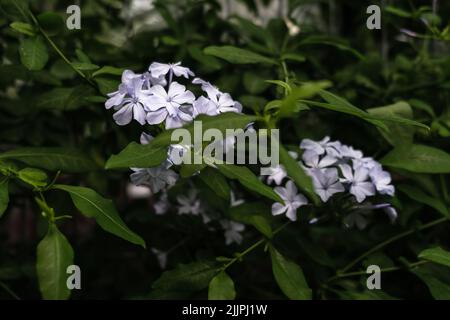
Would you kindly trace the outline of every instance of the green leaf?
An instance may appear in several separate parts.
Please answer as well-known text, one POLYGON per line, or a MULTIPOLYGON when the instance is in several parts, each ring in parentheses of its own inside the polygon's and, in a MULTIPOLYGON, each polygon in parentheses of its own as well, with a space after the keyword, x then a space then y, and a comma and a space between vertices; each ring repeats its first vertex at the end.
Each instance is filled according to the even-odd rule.
POLYGON ((40 110, 75 110, 80 108, 86 104, 85 98, 93 92, 93 88, 84 85, 80 85, 76 87, 64 88, 55 88, 38 96, 36 100, 36 107, 40 110))
POLYGON ((39 169, 33 168, 24 168, 18 172, 18 178, 27 183, 35 187, 43 187, 47 185, 47 174, 43 171, 39 169))
POLYGON ((179 174, 180 172, 181 177, 185 178, 190 177, 197 173, 202 171, 208 165, 204 164, 182 164, 180 170, 179 174))
POLYGON ((415 186, 403 184, 396 187, 411 199, 418 202, 425 204, 433 208, 445 216, 450 217, 450 214, 446 205, 444 202, 437 198, 434 198, 428 195, 415 186))
POLYGON ((294 300, 312 300, 312 292, 307 283, 304 277, 302 269, 296 264, 282 256, 274 247, 270 247, 270 251, 272 263, 272 268, 274 276, 278 285, 283 292, 289 299, 294 300))
POLYGON ((147 168, 155 167, 161 164, 167 157, 167 147, 153 147, 152 143, 145 145, 139 144, 135 142, 132 142, 117 155, 112 155, 108 160, 105 166, 106 169, 126 168, 130 167, 147 168))
POLYGON ((271 215, 269 212, 269 207, 261 203, 244 203, 234 207, 229 208, 229 215, 231 219, 246 224, 251 225, 254 227, 264 235, 269 238, 273 237, 272 236, 272 228, 270 223, 270 219, 271 215))
POLYGON ((435 299, 440 300, 450 300, 450 282, 448 270, 448 267, 443 267, 439 265, 435 265, 427 264, 428 265, 421 266, 412 270, 411 271, 423 281, 427 286, 431 294, 435 299))
POLYGON ((430 248, 422 251, 418 256, 419 258, 423 259, 439 264, 449 267, 450 267, 450 252, 446 251, 439 247, 434 247, 436 248, 430 248))
POLYGON ((236 64, 254 64, 258 63, 269 64, 277 64, 276 60, 261 55, 248 50, 232 46, 210 46, 204 49, 204 53, 210 55, 223 59, 231 63, 236 64))
POLYGON ((45 42, 41 36, 34 36, 36 37, 29 38, 22 40, 19 49, 22 64, 28 69, 33 71, 40 70, 44 68, 49 58, 47 48, 45 42))
POLYGON ((23 162, 30 166, 36 167, 52 171, 56 171, 60 170, 66 172, 84 172, 98 169, 98 167, 92 160, 85 156, 79 151, 72 149, 45 147, 25 147, 1 153, 0 154, 0 159, 11 159, 23 162))
POLYGON ((208 186, 219 196, 228 201, 230 197, 230 188, 224 176, 217 171, 212 168, 207 168, 200 172, 199 178, 208 186))
POLYGON ((304 39, 300 44, 300 46, 309 45, 313 45, 317 44, 326 45, 332 46, 340 50, 349 52, 359 59, 361 60, 365 60, 365 57, 358 51, 352 48, 343 40, 339 38, 329 36, 325 35, 321 35, 317 36, 310 36, 304 39))
POLYGON ((53 188, 65 191, 69 193, 74 204, 82 214, 88 217, 94 218, 99 225, 106 231, 111 233, 132 243, 140 245, 145 248, 145 243, 143 239, 128 228, 123 221, 117 211, 112 201, 102 197, 93 190, 88 188, 82 187, 63 185, 54 185, 53 188))
POLYGON ((410 18, 413 17, 413 14, 400 8, 392 6, 386 6, 384 9, 384 11, 400 17, 406 18, 410 18))
POLYGON ((217 270, 215 262, 201 261, 203 262, 195 262, 187 264, 180 264, 175 269, 164 272, 161 277, 154 282, 152 286, 153 290, 151 294, 150 293, 151 298, 160 299, 188 298, 191 294, 201 290, 207 288, 212 278, 217 274, 217 270))
POLYGON ((273 191, 274 190, 259 180, 257 176, 248 168, 244 166, 240 166, 229 164, 216 164, 216 165, 220 172, 230 179, 234 179, 239 181, 242 185, 248 189, 260 194, 268 198, 278 202, 283 203, 283 201, 278 194, 273 191))
POLYGON ((399 146, 395 148, 384 157, 381 159, 381 163, 384 165, 396 168, 404 169, 409 171, 423 173, 450 173, 450 155, 444 151, 433 147, 422 145, 415 144, 407 146, 399 146))
POLYGON ((41 293, 43 298, 47 300, 59 300, 68 299, 71 293, 67 286, 67 267, 73 264, 74 253, 70 244, 62 233, 58 229, 55 224, 50 224, 49 227, 48 232, 44 238, 38 245, 37 250, 37 256, 36 269, 41 293))
POLYGON ((46 35, 52 36, 56 35, 61 32, 64 31, 65 25, 63 18, 58 14, 54 12, 46 12, 37 16, 37 19, 41 28, 48 34, 46 35))
POLYGON ((286 53, 281 56, 281 59, 285 60, 289 60, 299 62, 304 62, 306 60, 305 56, 301 55, 302 54, 292 53, 286 53))
POLYGON ((95 77, 103 74, 116 75, 122 75, 122 74, 125 69, 121 68, 118 68, 110 66, 105 66, 101 68, 93 73, 92 76, 95 77))
POLYGON ((356 116, 368 122, 373 124, 386 131, 389 131, 388 126, 384 123, 387 121, 394 123, 421 127, 429 130, 429 127, 421 123, 408 119, 394 115, 390 114, 386 114, 380 115, 371 114, 355 106, 346 100, 325 90, 321 90, 319 94, 328 103, 324 103, 306 100, 300 100, 309 105, 323 108, 331 110, 356 116))
POLYGON ((208 297, 209 300, 234 300, 236 295, 233 281, 225 272, 221 272, 213 278, 209 284, 208 297))
MULTIPOLYGON (((178 141, 172 141, 171 135, 175 129, 165 131, 156 137, 147 145, 138 144, 133 142, 118 154, 110 157, 106 164, 106 169, 110 169, 136 167, 147 168, 158 166, 163 161, 167 158, 167 147, 171 144, 180 142, 178 141)), ((258 119, 254 116, 245 115, 232 112, 228 112, 215 116, 208 116, 202 115, 196 118, 197 123, 201 123, 203 132, 211 128, 219 129, 224 135, 227 129, 232 129, 243 128, 249 123, 258 119)), ((203 137, 197 137, 194 132, 194 122, 183 127, 188 130, 192 141, 186 143, 189 145, 194 144, 194 139, 200 139, 203 137)))
POLYGON ((9 192, 8 185, 9 179, 7 178, 2 178, 4 179, 0 180, 0 217, 2 217, 8 206, 9 200, 9 192))
MULTIPOLYGON (((397 123, 390 121, 384 121, 384 122, 388 128, 388 132, 380 128, 379 130, 385 139, 392 145, 411 144, 413 140, 414 128, 410 127, 406 127, 397 123)), ((398 103, 385 106, 367 109, 369 113, 376 116, 389 117, 402 117, 406 119, 413 119, 413 113, 411 107, 407 102, 403 101, 396 102, 398 103)))
POLYGON ((297 104, 300 99, 304 99, 312 97, 318 93, 323 89, 331 86, 331 82, 327 81, 319 81, 315 82, 307 82, 297 87, 292 88, 291 92, 289 93, 287 97, 282 100, 279 111, 278 115, 280 118, 289 117, 295 112, 296 112, 298 108, 297 104))
POLYGON ((289 177, 292 178, 299 189, 306 193, 306 194, 314 203, 319 204, 319 198, 315 192, 312 180, 310 176, 306 174, 306 173, 296 160, 291 157, 286 149, 280 143, 279 147, 280 157, 280 162, 284 167, 289 177))
POLYGON ((37 33, 36 32, 35 28, 31 25, 27 23, 19 22, 14 22, 10 24, 10 26, 11 28, 19 32, 29 36, 33 36, 37 33))

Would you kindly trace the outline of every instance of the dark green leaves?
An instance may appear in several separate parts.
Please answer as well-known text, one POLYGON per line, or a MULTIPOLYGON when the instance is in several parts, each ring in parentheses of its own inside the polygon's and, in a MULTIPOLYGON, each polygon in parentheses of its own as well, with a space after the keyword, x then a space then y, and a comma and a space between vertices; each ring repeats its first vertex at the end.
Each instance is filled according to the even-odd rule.
POLYGON ((230 218, 233 220, 244 223, 250 225, 254 227, 264 235, 269 238, 273 237, 272 236, 272 228, 270 222, 270 218, 271 216, 269 207, 261 203, 246 203, 230 208, 229 213, 230 218))
POLYGON ((298 101, 301 99, 311 98, 323 89, 332 85, 329 81, 319 81, 317 82, 308 82, 301 85, 297 87, 292 88, 290 92, 285 99, 282 100, 279 111, 278 115, 280 118, 292 116, 291 115, 298 110, 298 101))
POLYGON ((8 182, 8 178, 2 178, 0 181, 0 217, 3 215, 7 208, 9 201, 9 195, 8 182))
POLYGON ((34 168, 24 168, 18 172, 18 178, 27 183, 37 188, 46 186, 47 184, 47 175, 44 171, 34 168))
POLYGON ((397 187, 403 193, 413 200, 427 205, 433 208, 445 216, 450 217, 450 214, 446 205, 441 199, 433 197, 427 194, 420 189, 414 186, 404 184, 397 187))
POLYGON ((234 179, 239 181, 246 188, 278 202, 283 203, 283 202, 279 195, 273 191, 273 189, 261 182, 255 174, 248 168, 244 166, 239 166, 228 164, 218 164, 216 165, 220 172, 230 179, 234 179))
POLYGON ((22 40, 19 50, 20 55, 22 64, 28 69, 34 71, 43 69, 46 64, 48 60, 48 53, 46 45, 43 38, 40 36, 34 36, 36 37, 29 38, 22 40))
POLYGON ((65 237, 58 229, 55 224, 50 224, 49 229, 47 234, 37 247, 37 260, 36 269, 41 293, 43 298, 49 300, 58 300, 67 299, 70 295, 70 291, 68 288, 66 283, 67 279, 67 267, 73 264, 73 259, 74 255, 72 247, 65 237))
MULTIPOLYGON (((172 143, 176 143, 180 141, 172 141, 171 137, 173 130, 167 130, 159 135, 147 145, 143 145, 132 142, 123 150, 117 155, 112 155, 106 164, 106 168, 110 169, 134 167, 148 168, 157 166, 167 158, 167 147, 172 143)), ((200 116, 195 119, 201 121, 203 131, 212 128, 219 130, 223 133, 228 129, 244 128, 249 123, 256 120, 255 116, 244 115, 232 112, 228 112, 215 116, 200 116)), ((201 141, 202 137, 198 136, 194 133, 194 124, 190 124, 184 127, 189 133, 192 141, 186 142, 188 145, 193 144, 195 140, 201 141)))
POLYGON ((383 158, 381 159, 381 163, 384 165, 396 168, 405 169, 409 171, 423 173, 450 173, 450 155, 442 150, 432 147, 423 145, 413 144, 414 145, 396 147, 383 158))
POLYGON ((161 277, 154 282, 152 286, 153 290, 151 294, 150 293, 151 298, 160 299, 188 298, 191 294, 201 290, 207 288, 211 280, 217 273, 217 268, 215 268, 215 263, 211 262, 194 262, 187 264, 181 264, 173 270, 164 272, 161 277))
POLYGON ((213 278, 209 284, 208 299, 211 300, 234 300, 236 294, 233 281, 225 272, 221 272, 213 278))
POLYGON ((450 252, 446 251, 439 247, 437 247, 433 248, 427 249, 421 252, 418 257, 422 259, 430 261, 439 264, 449 267, 450 267, 450 252))
POLYGON ((11 28, 19 32, 29 36, 34 36, 36 32, 35 28, 31 25, 27 23, 19 22, 14 22, 10 24, 10 26, 11 28))
POLYGON ((204 49, 204 54, 212 55, 216 57, 221 58, 231 63, 236 64, 254 64, 258 63, 269 64, 277 64, 276 60, 261 55, 248 50, 232 46, 210 46, 204 49))
POLYGON ((275 248, 271 247, 270 251, 272 262, 272 268, 274 276, 280 288, 287 297, 293 300, 308 300, 312 299, 312 292, 305 280, 303 273, 301 269, 298 265, 282 256, 275 248))
POLYGON ((440 300, 450 300, 450 279, 448 270, 448 267, 437 265, 430 264, 426 264, 412 270, 412 272, 422 280, 427 286, 431 294, 435 299, 440 300))
POLYGON ((10 159, 20 161, 30 166, 36 167, 52 171, 60 170, 66 172, 84 172, 98 169, 98 167, 92 160, 76 150, 72 149, 45 147, 25 147, 5 152, 0 154, 0 159, 10 159))
POLYGON ((112 155, 108 160, 105 166, 106 169, 125 168, 132 167, 149 168, 157 166, 163 162, 167 157, 167 147, 153 147, 152 144, 148 145, 144 145, 132 142, 124 149, 117 155, 112 155))
POLYGON ((224 176, 217 171, 212 168, 207 168, 200 172, 199 178, 215 192, 219 196, 228 201, 230 197, 230 188, 224 176))
POLYGON ((88 188, 64 185, 54 185, 53 188, 65 191, 69 193, 74 204, 82 214, 88 217, 94 218, 96 221, 104 230, 135 244, 145 247, 145 243, 143 239, 128 228, 120 217, 112 201, 102 197, 93 190, 88 188))

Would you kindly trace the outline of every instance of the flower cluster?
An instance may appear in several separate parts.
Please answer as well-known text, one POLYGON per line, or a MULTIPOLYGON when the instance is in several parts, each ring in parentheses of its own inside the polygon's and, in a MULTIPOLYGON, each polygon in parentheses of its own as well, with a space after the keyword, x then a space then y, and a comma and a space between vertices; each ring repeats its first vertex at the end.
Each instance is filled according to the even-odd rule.
POLYGON ((169 64, 154 62, 149 66, 148 71, 141 74, 137 74, 130 70, 125 70, 122 75, 121 83, 117 91, 108 94, 108 99, 105 104, 106 109, 115 109, 113 117, 118 125, 128 125, 133 119, 142 125, 148 124, 153 125, 164 123, 166 129, 177 128, 191 121, 200 114, 215 115, 225 112, 240 112, 242 108, 241 104, 233 100, 229 94, 222 92, 208 82, 198 78, 192 79, 192 84, 199 85, 205 94, 198 97, 184 85, 177 81, 186 80, 194 76, 193 72, 189 69, 180 65, 180 62, 169 64))
MULTIPOLYGON (((383 170, 382 165, 371 157, 365 157, 361 151, 337 141, 330 141, 329 136, 319 141, 304 139, 300 144, 300 149, 304 152, 299 163, 312 178, 315 191, 322 201, 326 202, 337 193, 351 194, 351 200, 357 204, 353 208, 366 212, 369 210, 383 208, 392 220, 398 215, 393 207, 385 203, 373 205, 366 198, 378 195, 394 196, 395 189, 391 182, 391 177, 389 173, 383 170)), ((267 179, 268 184, 274 183, 279 186, 274 189, 286 204, 275 203, 271 209, 274 216, 285 212, 289 219, 296 220, 296 209, 301 206, 307 204, 306 198, 298 192, 293 182, 287 178, 287 174, 282 164, 270 169, 270 174, 267 179), (280 187, 284 180, 288 180, 285 187, 280 187)), ((291 152, 291 156, 297 159, 298 155, 291 152)), ((359 228, 364 224, 359 223, 359 228)), ((348 225, 354 225, 350 221, 348 225)))

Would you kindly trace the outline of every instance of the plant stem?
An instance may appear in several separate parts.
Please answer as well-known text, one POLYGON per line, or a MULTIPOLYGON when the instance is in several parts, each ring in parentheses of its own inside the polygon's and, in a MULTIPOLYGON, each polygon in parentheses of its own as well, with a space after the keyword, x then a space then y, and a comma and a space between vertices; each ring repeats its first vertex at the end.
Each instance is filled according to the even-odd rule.
POLYGON ((41 27, 38 22, 38 21, 32 12, 30 12, 30 14, 39 31, 50 45, 56 52, 66 64, 67 64, 80 76, 92 86, 97 89, 96 85, 89 79, 87 78, 85 74, 75 67, 71 62, 58 47, 48 35, 41 27))
MULTIPOLYGON (((401 270, 406 268, 410 269, 420 265, 428 263, 428 261, 422 260, 423 261, 418 261, 414 263, 412 263, 406 266, 397 266, 381 269, 380 268, 380 272, 389 272, 401 270)), ((341 273, 336 275, 330 278, 325 282, 328 283, 341 278, 362 275, 366 275, 368 271, 355 271, 357 272, 341 273)))
POLYGON ((1 287, 7 292, 15 299, 17 300, 21 300, 19 296, 12 291, 8 286, 1 281, 0 282, 0 287, 1 287))
MULTIPOLYGON (((231 260, 220 269, 223 271, 227 269, 227 268, 255 249, 268 240, 264 237, 259 240, 242 252, 238 253, 236 257, 231 260)), ((274 236, 287 226, 291 222, 287 222, 281 226, 275 230, 274 229, 273 236, 274 236)))
POLYGON ((417 231, 421 231, 434 226, 441 223, 448 221, 449 219, 448 217, 444 217, 433 221, 416 228, 411 229, 392 237, 382 242, 371 249, 367 251, 352 261, 343 268, 337 272, 337 275, 343 274, 350 269, 359 262, 366 257, 393 242, 410 235, 417 231))

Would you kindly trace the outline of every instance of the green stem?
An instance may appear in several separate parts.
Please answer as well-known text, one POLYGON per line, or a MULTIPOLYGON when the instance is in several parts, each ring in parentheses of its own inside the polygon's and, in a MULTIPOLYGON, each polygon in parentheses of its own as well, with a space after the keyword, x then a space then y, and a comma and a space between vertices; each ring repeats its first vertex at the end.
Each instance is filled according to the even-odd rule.
MULTIPOLYGON (((252 251, 268 240, 264 237, 258 241, 242 252, 238 253, 236 257, 231 260, 220 269, 223 271, 227 269, 227 268, 233 264, 252 251)), ((274 229, 273 236, 277 234, 287 226, 291 222, 287 222, 281 226, 275 230, 274 229)))
POLYGON ((85 74, 75 67, 71 62, 58 47, 48 35, 40 26, 38 21, 32 12, 30 12, 30 14, 39 31, 50 45, 65 63, 67 64, 80 76, 92 86, 97 89, 96 85, 89 79, 87 78, 85 74))
MULTIPOLYGON (((380 268, 380 272, 391 272, 401 270, 406 268, 410 269, 420 265, 428 263, 428 261, 420 261, 413 263, 412 263, 406 266, 397 266, 381 269, 380 268)), ((367 271, 355 271, 357 272, 341 273, 330 278, 325 282, 328 283, 341 278, 348 277, 363 275, 367 275, 367 271)))
POLYGON ((417 231, 421 231, 434 226, 441 223, 448 221, 449 219, 447 216, 442 218, 438 219, 423 225, 417 228, 414 228, 399 234, 384 241, 364 253, 352 261, 343 268, 338 271, 337 275, 343 274, 350 269, 355 265, 366 257, 393 242, 410 235, 417 231))
POLYGON ((21 300, 19 296, 12 291, 8 286, 1 281, 0 282, 0 287, 1 287, 7 292, 15 299, 17 300, 21 300))

